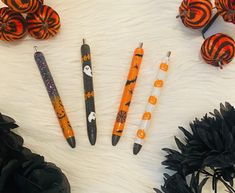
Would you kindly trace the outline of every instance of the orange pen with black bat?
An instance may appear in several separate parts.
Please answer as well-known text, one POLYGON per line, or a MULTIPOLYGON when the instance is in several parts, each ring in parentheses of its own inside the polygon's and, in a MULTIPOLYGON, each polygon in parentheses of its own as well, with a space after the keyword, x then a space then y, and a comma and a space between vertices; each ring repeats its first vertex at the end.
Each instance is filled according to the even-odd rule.
POLYGON ((139 47, 135 49, 131 65, 129 72, 128 78, 124 89, 122 98, 119 109, 117 115, 115 124, 113 129, 112 138, 112 145, 115 146, 116 146, 119 140, 122 135, 124 129, 127 116, 132 97, 137 79, 142 60, 144 53, 143 47, 143 43, 141 43, 139 47))

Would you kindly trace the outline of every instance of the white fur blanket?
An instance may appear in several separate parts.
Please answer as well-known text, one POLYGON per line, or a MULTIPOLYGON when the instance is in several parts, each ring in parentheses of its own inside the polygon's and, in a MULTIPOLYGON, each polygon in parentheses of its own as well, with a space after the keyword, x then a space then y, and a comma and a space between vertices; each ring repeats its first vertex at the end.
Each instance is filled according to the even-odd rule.
MULTIPOLYGON (((167 0, 56 0, 45 0, 45 3, 53 7, 60 15, 62 22, 61 32, 54 39, 46 41, 37 41, 29 37, 15 44, 0 42, 0 59, 1 63, 0 76, 0 111, 15 118, 21 127, 15 131, 24 137, 26 146, 36 152, 45 156, 46 160, 56 163, 66 174, 70 181, 73 193, 151 193, 154 187, 158 187, 163 183, 162 176, 165 168, 160 164, 164 159, 164 153, 161 149, 165 147, 175 147, 173 135, 181 135, 177 128, 179 125, 187 127, 190 121, 218 107, 220 102, 228 101, 235 105, 235 66, 234 61, 221 70, 208 65, 203 62, 199 53, 203 40, 199 31, 193 31, 184 27, 180 21, 175 19, 181 0, 167 0), (166 54, 168 50, 172 51, 170 70, 163 92, 144 146, 138 156, 132 156, 133 140, 149 94, 151 90, 151 85, 157 71, 159 60, 166 54), (43 83, 33 57, 35 44, 45 55, 77 137, 77 147, 74 151, 69 147, 64 139, 43 83), (132 57, 133 49, 137 47, 142 40, 144 42, 145 54, 139 77, 131 106, 124 134, 116 148, 111 146, 111 135, 117 111, 132 57), (80 57, 80 47, 82 43, 82 38, 86 38, 91 47, 95 82, 97 119, 98 123, 98 139, 95 147, 91 147, 88 141, 86 128, 82 73, 80 57)), ((209 33, 224 32, 235 38, 233 25, 223 23, 221 17, 209 33)))

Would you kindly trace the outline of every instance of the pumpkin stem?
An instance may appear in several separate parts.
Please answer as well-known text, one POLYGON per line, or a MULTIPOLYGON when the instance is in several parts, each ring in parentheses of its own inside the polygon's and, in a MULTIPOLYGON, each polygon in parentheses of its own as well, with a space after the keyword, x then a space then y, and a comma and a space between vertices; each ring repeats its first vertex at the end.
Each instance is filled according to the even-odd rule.
POLYGON ((219 65, 220 69, 223 69, 223 67, 220 62, 219 65))
POLYGON ((2 25, 0 25, 0 30, 4 30, 6 27, 6 23, 2 23, 2 25))
POLYGON ((38 46, 34 46, 35 53, 36 52, 38 52, 37 47, 38 46))
POLYGON ((230 9, 228 10, 229 14, 234 14, 235 12, 235 10, 234 9, 230 9))
POLYGON ((212 64, 213 66, 218 67, 221 69, 223 69, 223 66, 221 60, 223 59, 221 59, 218 61, 215 60, 212 64))
POLYGON ((221 60, 220 62, 219 60, 218 65, 220 68, 221 69, 223 69, 223 67, 221 63, 221 60))
POLYGON ((43 23, 43 28, 47 33, 48 31, 48 29, 49 27, 47 23, 43 23))
POLYGON ((217 12, 205 27, 202 31, 202 35, 205 40, 205 34, 214 23, 218 17, 219 15, 219 13, 217 12))
POLYGON ((186 15, 187 13, 186 9, 184 12, 183 10, 183 13, 176 16, 176 18, 178 18, 186 15))

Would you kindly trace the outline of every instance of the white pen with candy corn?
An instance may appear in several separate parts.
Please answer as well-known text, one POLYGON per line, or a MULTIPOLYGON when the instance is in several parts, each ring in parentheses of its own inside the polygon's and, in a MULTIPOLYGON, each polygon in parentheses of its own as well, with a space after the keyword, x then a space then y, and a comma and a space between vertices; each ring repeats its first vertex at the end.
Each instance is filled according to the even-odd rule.
POLYGON ((134 143, 133 150, 133 154, 137 155, 141 149, 146 135, 146 132, 150 126, 151 121, 152 117, 153 111, 158 102, 159 97, 161 92, 161 90, 164 85, 164 83, 168 69, 169 65, 169 58, 171 54, 171 52, 168 52, 166 58, 161 62, 159 71, 154 82, 152 92, 148 99, 148 102, 146 106, 145 111, 142 118, 139 128, 136 133, 136 137, 134 143))

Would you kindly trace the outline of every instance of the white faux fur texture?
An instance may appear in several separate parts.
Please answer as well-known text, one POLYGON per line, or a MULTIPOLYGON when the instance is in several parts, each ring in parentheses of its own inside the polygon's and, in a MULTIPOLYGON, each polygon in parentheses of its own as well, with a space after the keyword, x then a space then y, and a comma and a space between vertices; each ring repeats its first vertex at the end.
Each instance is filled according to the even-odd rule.
MULTIPOLYGON (((45 0, 45 3, 51 6, 60 14, 62 25, 61 32, 53 39, 46 41, 38 41, 28 37, 16 43, 0 43, 0 59, 1 63, 0 76, 0 111, 15 118, 21 127, 15 131, 24 137, 26 146, 45 156, 46 160, 53 162, 63 169, 69 179, 73 193, 152 193, 154 187, 161 187, 164 169, 160 162, 164 159, 164 153, 161 149, 165 147, 175 147, 173 135, 181 135, 177 129, 179 125, 187 127, 189 122, 196 117, 200 117, 214 108, 218 108, 220 102, 228 101, 235 105, 235 66, 234 61, 221 70, 205 64, 200 57, 200 48, 204 40, 199 31, 195 31, 185 28, 180 21, 175 18, 178 13, 178 8, 181 2, 180 0, 62 0, 45 0), (170 70, 165 87, 162 93, 159 105, 155 112, 153 121, 141 153, 137 156, 132 155, 133 139, 146 103, 147 97, 151 89, 151 85, 157 71, 159 60, 166 54, 168 50, 172 51, 170 70), (77 147, 74 151, 65 142, 49 99, 33 57, 35 44, 45 55, 73 127, 76 133, 77 147), (130 109, 124 134, 116 148, 111 146, 111 133, 132 57, 133 51, 142 41, 144 42, 145 54, 133 99, 130 109), (80 49, 82 38, 86 38, 91 47, 93 64, 98 126, 98 139, 95 147, 91 147, 88 141, 86 128, 80 49)), ((220 18, 208 33, 224 32, 235 38, 233 25, 226 23, 220 18)), ((211 192, 209 187, 207 192, 211 192)))

